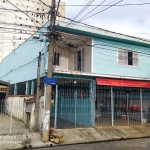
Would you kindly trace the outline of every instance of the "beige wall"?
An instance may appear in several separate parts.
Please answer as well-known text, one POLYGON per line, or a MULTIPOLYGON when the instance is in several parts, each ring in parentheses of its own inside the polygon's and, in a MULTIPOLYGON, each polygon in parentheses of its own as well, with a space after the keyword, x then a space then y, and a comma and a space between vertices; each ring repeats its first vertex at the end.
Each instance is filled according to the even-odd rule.
MULTIPOLYGON (((84 48, 84 72, 92 72, 92 47, 86 46, 84 48)), ((89 45, 92 45, 92 40, 89 40, 85 42, 89 45)))
MULTIPOLYGON (((88 46, 82 45, 84 46, 80 46, 76 49, 77 48, 71 48, 67 49, 69 48, 61 49, 60 46, 62 45, 59 45, 59 48, 56 44, 55 46, 55 52, 58 52, 60 55, 60 65, 58 66, 54 66, 54 70, 57 71, 71 71, 69 72, 77 71, 76 69, 75 71, 77 61, 76 60, 76 51, 82 50, 82 71, 80 72, 85 72, 90 73, 91 71, 91 69, 92 63, 91 63, 92 48, 88 46)), ((91 45, 92 41, 92 39, 89 39, 86 43, 91 45)), ((81 43, 78 44, 81 45, 81 43)))

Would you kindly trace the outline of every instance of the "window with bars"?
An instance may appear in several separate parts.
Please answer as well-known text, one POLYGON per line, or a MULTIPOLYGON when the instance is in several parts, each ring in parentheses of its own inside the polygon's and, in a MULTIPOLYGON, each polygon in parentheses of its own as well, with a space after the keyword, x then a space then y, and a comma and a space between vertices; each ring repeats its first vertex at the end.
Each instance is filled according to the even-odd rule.
POLYGON ((139 53, 135 51, 133 51, 122 49, 118 49, 118 64, 121 65, 133 66, 138 67, 139 65, 139 53))

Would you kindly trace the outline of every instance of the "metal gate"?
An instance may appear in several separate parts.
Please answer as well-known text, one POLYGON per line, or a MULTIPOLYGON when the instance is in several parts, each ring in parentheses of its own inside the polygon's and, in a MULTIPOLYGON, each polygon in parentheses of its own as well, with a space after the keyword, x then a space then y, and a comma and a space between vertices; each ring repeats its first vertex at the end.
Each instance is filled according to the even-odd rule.
POLYGON ((5 106, 6 102, 6 98, 5 100, 6 93, 0 93, 0 114, 4 114, 5 113, 5 109, 6 107, 5 108, 6 104, 5 106))
POLYGON ((138 88, 123 88, 115 87, 113 88, 113 92, 114 110, 114 125, 126 125, 141 124, 141 119, 140 102, 140 89, 138 88))
POLYGON ((140 93, 140 89, 138 88, 131 88, 115 87, 101 86, 97 85, 96 88, 96 92, 95 115, 95 125, 98 126, 111 126, 116 125, 114 126, 126 125, 141 124, 142 117, 141 114, 140 93))
POLYGON ((6 109, 5 105, 6 107, 5 102, 7 100, 3 99, 0 99, 0 114, 5 114, 5 107, 6 109))
POLYGON ((96 108, 95 117, 95 125, 98 126, 111 126, 112 119, 111 118, 111 88, 106 86, 97 86, 96 89, 96 95, 95 110, 96 108))
POLYGON ((94 99, 91 97, 94 95, 93 90, 93 81, 91 80, 71 78, 70 79, 62 78, 58 78, 57 81, 57 87, 53 86, 52 98, 54 101, 54 102, 51 107, 51 127, 62 129, 63 128, 70 128, 87 127, 91 127, 93 123, 94 125, 93 119, 94 121, 94 116, 92 116, 92 112, 94 114, 92 111, 92 103, 94 103, 94 99))

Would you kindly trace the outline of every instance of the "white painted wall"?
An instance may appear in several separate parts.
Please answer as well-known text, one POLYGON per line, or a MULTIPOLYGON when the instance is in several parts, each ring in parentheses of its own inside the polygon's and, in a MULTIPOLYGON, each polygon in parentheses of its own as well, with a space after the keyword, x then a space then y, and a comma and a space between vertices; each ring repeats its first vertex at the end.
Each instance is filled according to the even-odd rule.
POLYGON ((15 118, 23 121, 24 111, 23 112, 24 108, 24 98, 26 97, 8 97, 6 104, 6 111, 10 116, 11 111, 14 118, 15 116, 15 118))
MULTIPOLYGON (((9 116, 10 115, 12 110, 12 116, 17 119, 21 121, 25 122, 26 112, 25 107, 26 109, 26 103, 24 101, 25 98, 31 98, 34 96, 28 97, 20 97, 16 96, 18 97, 8 97, 6 104, 6 112, 9 116)), ((40 99, 39 114, 39 129, 43 130, 42 129, 42 125, 44 113, 44 97, 43 95, 40 99)), ((30 103, 32 108, 31 112, 29 128, 32 129, 34 128, 35 110, 35 102, 32 102, 30 103)))

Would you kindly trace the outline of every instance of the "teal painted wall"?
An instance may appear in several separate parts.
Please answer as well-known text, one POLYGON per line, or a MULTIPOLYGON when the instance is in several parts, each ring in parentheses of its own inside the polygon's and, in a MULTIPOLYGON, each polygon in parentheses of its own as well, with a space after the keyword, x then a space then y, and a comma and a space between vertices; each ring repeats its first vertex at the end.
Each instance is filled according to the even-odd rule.
MULTIPOLYGON (((40 51, 42 51, 41 73, 41 76, 44 76, 45 70, 45 66, 46 60, 45 62, 46 52, 46 48, 48 44, 48 42, 40 42, 36 40, 38 39, 33 39, 31 35, 31 37, 21 45, 14 51, 7 56, 0 64, 0 80, 2 80, 11 83, 11 84, 26 81, 31 80, 36 78, 37 76, 37 58, 39 54, 40 51)), ((40 33, 46 31, 46 28, 42 28, 44 29, 40 29, 37 33, 39 32, 40 33)), ((40 39, 42 39, 46 40, 46 37, 41 35, 40 34, 40 39)), ((46 25, 43 27, 47 27, 47 23, 46 25)))
MULTIPOLYGON (((149 68, 150 63, 149 61, 150 55, 149 55, 140 54, 140 66, 138 67, 126 66, 119 66, 117 63, 117 48, 113 48, 109 46, 113 46, 131 50, 136 50, 139 52, 145 53, 149 53, 150 54, 150 48, 147 47, 143 45, 144 46, 135 45, 113 41, 107 39, 101 39, 101 37, 96 37, 89 32, 86 33, 90 35, 91 38, 93 35, 93 44, 98 44, 109 45, 107 46, 100 46, 93 47, 93 56, 92 54, 93 60, 93 73, 104 74, 112 75, 127 76, 145 78, 150 78, 150 66, 149 68)), ((47 42, 45 47, 45 42, 37 42, 37 40, 33 39, 31 37, 26 41, 13 52, 6 57, 0 64, 0 80, 2 80, 8 82, 12 84, 20 82, 22 82, 34 79, 37 77, 37 59, 39 51, 42 51, 43 55, 42 54, 41 73, 41 77, 46 75, 45 74, 45 70, 47 69, 47 57, 48 53, 46 49, 48 42, 47 42)), ((81 35, 82 33, 80 30, 70 29, 72 32, 72 34, 75 30, 78 35, 79 31, 81 35)), ((39 33, 43 32, 47 30, 46 28, 43 28, 38 31, 39 33)), ((46 37, 41 35, 39 39, 46 39, 46 37)), ((48 22, 47 24, 43 27, 48 27, 48 22)))
POLYGON ((142 46, 124 43, 113 41, 95 38, 93 38, 93 44, 98 44, 107 45, 105 46, 97 45, 94 47, 93 48, 93 73, 104 74, 113 75, 124 76, 135 77, 146 78, 150 78, 150 57, 150 48, 142 46), (140 61, 140 65, 139 67, 127 66, 121 66, 117 64, 117 48, 112 48, 115 47, 126 49, 129 50, 137 51, 140 53, 139 55, 140 61), (142 53, 147 53, 145 54, 141 54, 142 53), (145 55, 148 53, 149 55, 145 55), (114 47, 109 47, 112 46, 114 47))

